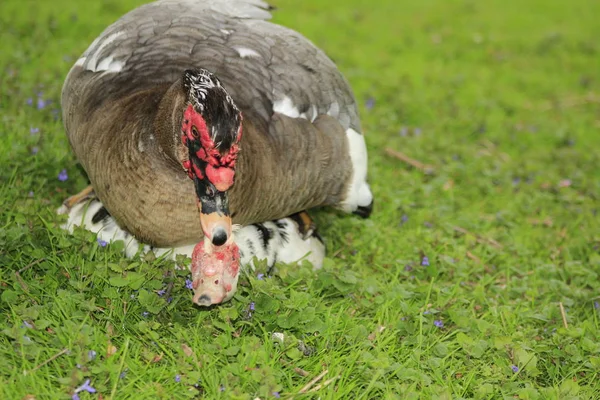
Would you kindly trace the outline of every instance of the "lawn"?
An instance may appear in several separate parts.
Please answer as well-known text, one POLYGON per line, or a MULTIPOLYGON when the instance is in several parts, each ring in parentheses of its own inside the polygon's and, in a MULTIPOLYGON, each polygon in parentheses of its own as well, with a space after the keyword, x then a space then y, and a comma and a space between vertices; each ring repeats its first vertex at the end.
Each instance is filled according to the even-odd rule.
POLYGON ((68 69, 104 27, 143 1, 1 0, 0 9, 0 399, 68 399, 87 381, 97 392, 78 391, 80 399, 287 398, 380 399, 600 399, 600 391, 600 101, 600 2, 547 0, 445 1, 441 0, 319 1, 274 0, 274 21, 299 30, 327 52, 354 86, 370 153, 369 174, 377 206, 369 221, 326 210, 312 211, 329 248, 324 269, 314 274, 309 266, 279 266, 278 274, 268 277, 246 274, 233 301, 207 311, 193 307, 183 271, 174 272, 174 263, 152 257, 124 260, 118 243, 102 247, 91 234, 79 231, 72 237, 58 228, 62 220, 53 212, 67 195, 78 192, 87 184, 69 148, 60 118, 60 90, 68 69))

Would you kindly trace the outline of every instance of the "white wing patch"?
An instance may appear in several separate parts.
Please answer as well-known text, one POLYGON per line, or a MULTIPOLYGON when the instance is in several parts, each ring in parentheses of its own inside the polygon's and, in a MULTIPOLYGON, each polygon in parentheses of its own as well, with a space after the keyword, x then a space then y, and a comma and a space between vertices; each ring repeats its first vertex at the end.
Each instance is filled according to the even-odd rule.
POLYGON ((353 168, 353 174, 348 193, 346 198, 341 204, 342 211, 351 212, 355 211, 359 206, 366 207, 371 204, 373 197, 369 186, 366 180, 367 176, 367 160, 368 162, 367 151, 364 136, 350 128, 346 132, 349 148, 349 153, 353 168))
POLYGON ((87 52, 90 51, 96 46, 97 42, 95 40, 85 53, 87 59, 85 69, 95 72, 103 71, 114 72, 118 72, 122 69, 123 63, 119 61, 114 60, 113 56, 109 55, 103 59, 99 60, 103 49, 114 41, 125 32, 120 31, 112 34, 105 38, 91 55, 87 52))
POLYGON ((261 57, 259 53, 252 49, 244 47, 234 47, 234 48, 242 58, 253 57, 261 57))
POLYGON ((287 116, 293 118, 300 118, 300 113, 297 107, 293 103, 291 99, 287 96, 283 96, 280 100, 275 101, 273 104, 273 111, 287 116))

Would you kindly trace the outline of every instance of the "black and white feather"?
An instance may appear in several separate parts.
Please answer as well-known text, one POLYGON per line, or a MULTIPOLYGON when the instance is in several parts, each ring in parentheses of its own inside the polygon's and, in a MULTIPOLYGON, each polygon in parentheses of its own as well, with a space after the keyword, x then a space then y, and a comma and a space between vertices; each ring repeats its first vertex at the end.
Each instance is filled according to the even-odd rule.
MULTIPOLYGON (((305 259, 311 262, 315 269, 321 268, 325 254, 325 246, 319 236, 314 234, 304 239, 297 224, 292 218, 284 218, 279 220, 250 225, 244 227, 236 226, 234 232, 234 240, 240 250, 242 268, 254 269, 254 261, 266 260, 268 269, 272 268, 276 262, 289 263, 294 263, 305 259)), ((74 205, 70 210, 63 205, 57 212, 61 214, 68 214, 68 221, 61 227, 72 233, 75 227, 80 226, 96 234, 99 241, 109 243, 122 240, 125 246, 124 252, 130 259, 140 253, 145 253, 152 251, 158 257, 163 256, 173 259, 179 254, 191 257, 195 244, 171 248, 152 247, 138 241, 135 237, 119 227, 116 222, 103 205, 97 198, 93 197, 74 205)))

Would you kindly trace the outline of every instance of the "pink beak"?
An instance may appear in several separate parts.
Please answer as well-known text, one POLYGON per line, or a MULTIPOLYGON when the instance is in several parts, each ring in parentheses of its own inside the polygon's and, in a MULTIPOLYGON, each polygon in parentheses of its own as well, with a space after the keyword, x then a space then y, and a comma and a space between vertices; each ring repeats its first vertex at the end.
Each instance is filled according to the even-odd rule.
POLYGON ((222 246, 217 247, 213 246, 210 240, 203 240, 195 246, 192 256, 192 263, 191 267, 193 286, 194 291, 193 302, 201 306, 207 307, 211 305, 225 302, 231 299, 236 292, 239 275, 240 258, 238 246, 234 243, 231 237, 229 241, 222 246))

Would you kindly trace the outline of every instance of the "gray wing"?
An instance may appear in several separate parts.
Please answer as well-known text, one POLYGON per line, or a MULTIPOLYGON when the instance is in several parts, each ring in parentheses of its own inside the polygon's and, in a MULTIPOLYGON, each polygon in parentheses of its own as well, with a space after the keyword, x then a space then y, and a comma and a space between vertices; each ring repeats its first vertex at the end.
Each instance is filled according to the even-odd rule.
POLYGON ((337 119, 343 127, 361 131, 355 103, 350 87, 333 62, 320 50, 298 33, 267 21, 271 16, 267 4, 259 0, 159 0, 131 11, 105 30, 89 47, 71 70, 63 89, 63 110, 66 102, 82 101, 92 109, 112 97, 121 97, 138 90, 176 81, 184 69, 192 67, 206 68, 218 76, 238 106, 268 124, 275 111, 294 117, 303 117, 313 121, 318 115, 328 114, 337 119))

